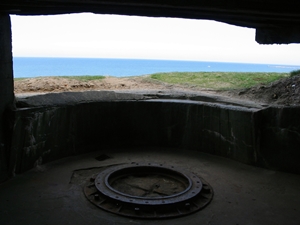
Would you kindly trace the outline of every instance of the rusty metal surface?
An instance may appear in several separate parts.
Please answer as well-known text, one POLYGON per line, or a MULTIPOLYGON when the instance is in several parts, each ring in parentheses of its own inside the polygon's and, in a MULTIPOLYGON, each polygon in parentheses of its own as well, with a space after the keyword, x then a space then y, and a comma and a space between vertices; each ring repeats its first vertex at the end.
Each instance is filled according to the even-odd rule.
POLYGON ((84 188, 84 192, 89 201, 98 207, 105 210, 119 215, 131 217, 148 219, 167 218, 182 216, 193 213, 203 208, 210 203, 213 197, 213 189, 207 182, 195 174, 170 165, 147 163, 132 163, 110 167, 102 171, 95 177, 91 177, 88 183, 84 188))

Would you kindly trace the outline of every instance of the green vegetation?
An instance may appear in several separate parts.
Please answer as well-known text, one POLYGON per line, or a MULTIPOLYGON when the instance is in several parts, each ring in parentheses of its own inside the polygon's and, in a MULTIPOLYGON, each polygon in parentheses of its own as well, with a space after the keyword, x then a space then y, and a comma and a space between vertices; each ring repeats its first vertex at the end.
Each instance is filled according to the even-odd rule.
MULTIPOLYGON (((146 82, 161 82, 173 84, 184 85, 188 88, 189 87, 195 87, 214 90, 220 90, 239 89, 252 87, 258 85, 265 85, 269 83, 286 77, 298 75, 300 72, 299 70, 288 73, 258 73, 224 72, 182 72, 162 73, 158 73, 146 76, 138 76, 146 82)), ((105 76, 63 76, 51 77, 56 79, 62 78, 73 79, 84 82, 94 80, 101 80, 105 78, 105 76)), ((16 82, 18 80, 26 79, 24 78, 15 78, 16 82)), ((129 78, 137 78, 135 77, 126 77, 129 78)), ((37 77, 38 79, 44 77, 37 77)))
POLYGON ((300 70, 295 70, 290 72, 290 77, 297 76, 295 75, 300 75, 300 70))
POLYGON ((105 78, 105 76, 96 76, 87 75, 83 76, 58 76, 58 78, 64 78, 73 79, 81 81, 89 81, 96 80, 100 80, 105 78))
POLYGON ((175 72, 171 73, 158 73, 150 75, 150 78, 153 79, 168 83, 177 84, 181 84, 203 88, 218 90, 236 89, 241 88, 246 88, 261 84, 267 84, 276 80, 289 76, 289 73, 250 73, 228 72, 175 72))

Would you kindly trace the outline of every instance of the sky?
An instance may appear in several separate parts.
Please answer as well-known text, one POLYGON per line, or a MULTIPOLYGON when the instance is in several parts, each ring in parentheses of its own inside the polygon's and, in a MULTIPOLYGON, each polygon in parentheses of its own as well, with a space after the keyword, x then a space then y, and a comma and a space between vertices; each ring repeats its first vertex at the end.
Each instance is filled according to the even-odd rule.
POLYGON ((157 18, 130 16, 108 15, 100 15, 88 13, 75 14, 48 16, 11 16, 12 26, 12 34, 13 56, 18 57, 67 57, 90 58, 117 58, 150 59, 185 60, 198 61, 231 62, 296 65, 300 65, 300 44, 278 45, 260 45, 255 42, 255 29, 245 28, 214 21, 171 18, 157 18))

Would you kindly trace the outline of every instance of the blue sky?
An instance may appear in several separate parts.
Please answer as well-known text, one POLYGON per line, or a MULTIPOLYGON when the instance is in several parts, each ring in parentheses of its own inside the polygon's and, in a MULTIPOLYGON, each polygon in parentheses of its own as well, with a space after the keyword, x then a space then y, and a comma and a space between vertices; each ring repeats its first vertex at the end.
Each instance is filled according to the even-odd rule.
POLYGON ((107 15, 97 15, 89 13, 77 14, 50 16, 11 16, 12 24, 13 52, 14 56, 39 57, 74 57, 97 58, 124 58, 190 60, 201 61, 232 62, 258 63, 300 65, 300 44, 278 45, 260 45, 255 42, 255 29, 239 27, 213 21, 170 18, 156 18, 129 16, 107 15))

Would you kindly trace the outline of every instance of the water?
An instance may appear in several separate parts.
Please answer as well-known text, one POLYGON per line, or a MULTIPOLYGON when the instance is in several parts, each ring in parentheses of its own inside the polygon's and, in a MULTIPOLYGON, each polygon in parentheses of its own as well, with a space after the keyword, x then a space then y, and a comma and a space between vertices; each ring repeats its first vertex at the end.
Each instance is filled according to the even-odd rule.
POLYGON ((209 62, 189 61, 157 60, 120 59, 103 59, 81 58, 37 58, 13 57, 14 78, 47 76, 67 76, 90 75, 100 75, 121 77, 130 76, 144 75, 162 72, 244 72, 279 72, 277 73, 288 72, 300 69, 300 66, 257 64, 233 63, 209 62))

